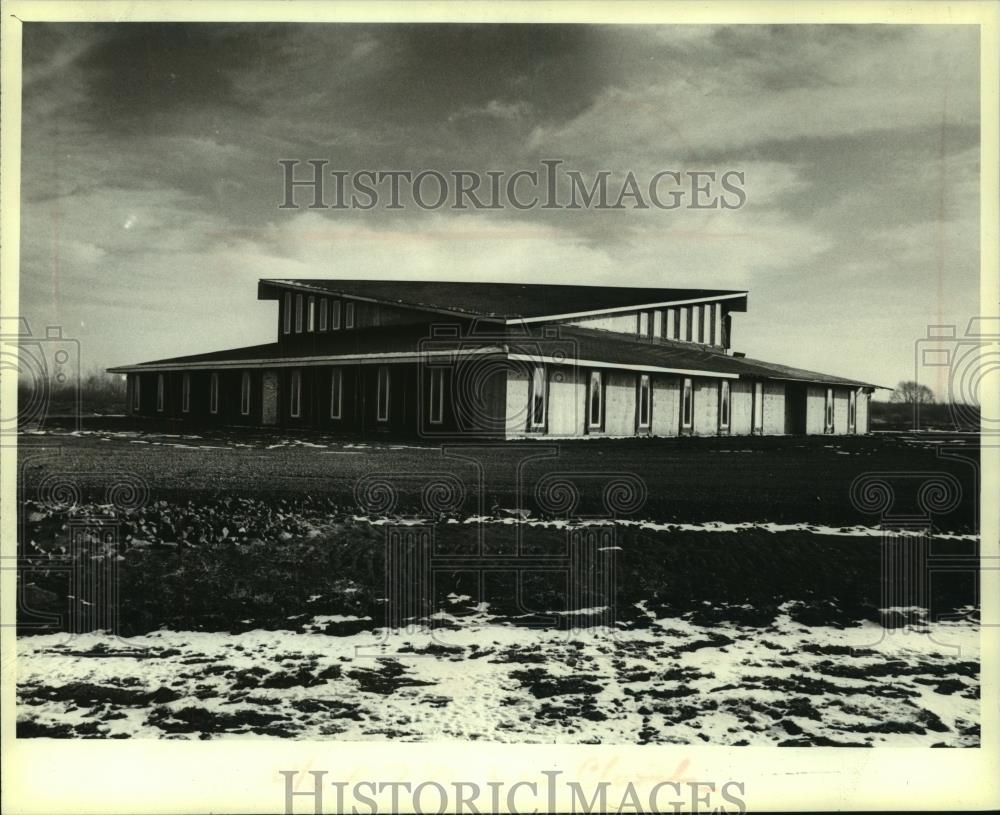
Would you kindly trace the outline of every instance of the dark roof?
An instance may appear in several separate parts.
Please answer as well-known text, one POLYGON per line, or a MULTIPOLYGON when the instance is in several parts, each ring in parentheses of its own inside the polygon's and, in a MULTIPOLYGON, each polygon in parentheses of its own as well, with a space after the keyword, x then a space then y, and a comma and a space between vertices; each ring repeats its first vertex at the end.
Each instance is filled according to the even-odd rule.
POLYGON ((879 386, 856 380, 728 354, 702 345, 669 340, 647 339, 619 333, 572 326, 559 326, 560 337, 577 343, 575 358, 612 363, 678 368, 716 373, 732 373, 742 376, 874 388, 879 386))
MULTIPOLYGON (((426 310, 452 312, 475 316, 502 319, 528 319, 556 315, 643 306, 648 304, 731 295, 746 295, 745 291, 736 290, 532 284, 473 282, 448 282, 298 279, 262 279, 259 288, 259 298, 272 299, 277 296, 276 287, 289 286, 426 310)), ((742 310, 744 301, 737 297, 736 310, 742 310)))
POLYGON ((614 332, 563 325, 531 331, 478 332, 459 336, 430 336, 431 323, 383 328, 370 328, 348 331, 295 335, 292 340, 153 361, 111 369, 117 371, 147 367, 212 363, 231 364, 252 360, 285 360, 313 357, 414 353, 420 350, 489 349, 536 356, 553 356, 627 366, 636 365, 761 378, 872 388, 880 386, 860 381, 727 354, 701 345, 668 340, 646 339, 614 332))

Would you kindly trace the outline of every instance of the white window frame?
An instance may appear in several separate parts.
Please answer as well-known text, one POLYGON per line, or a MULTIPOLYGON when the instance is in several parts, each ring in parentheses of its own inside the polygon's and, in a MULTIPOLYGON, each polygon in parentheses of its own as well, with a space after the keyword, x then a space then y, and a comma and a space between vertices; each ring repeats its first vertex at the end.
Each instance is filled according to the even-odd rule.
POLYGON ((157 375, 157 385, 156 408, 157 412, 163 412, 165 399, 165 383, 164 374, 161 373, 157 375))
POLYGON ((672 308, 666 309, 665 332, 666 339, 677 339, 677 330, 678 328, 677 313, 676 309, 672 308))
POLYGON ((302 333, 303 327, 304 295, 298 292, 295 299, 295 333, 302 333))
POLYGON ((530 429, 537 430, 545 430, 547 418, 547 380, 546 369, 544 365, 538 365, 533 368, 529 382, 529 402, 528 407, 529 413, 528 420, 530 429), (540 404, 540 416, 536 421, 539 411, 535 408, 540 404))
POLYGON ((308 332, 315 332, 316 328, 316 301, 314 296, 310 295, 307 302, 307 312, 306 327, 308 332))
POLYGON ((588 378, 587 401, 587 424, 588 430, 602 430, 604 425, 604 384, 602 370, 590 370, 588 378), (597 408, 597 416, 594 415, 595 391, 597 398, 596 402, 597 408))
POLYGON ((321 298, 319 308, 319 331, 324 332, 328 330, 328 320, 329 302, 327 298, 321 298))
POLYGON ((390 409, 391 387, 389 366, 383 365, 378 367, 376 376, 377 382, 376 405, 376 421, 382 423, 388 422, 390 417, 390 409))
POLYGON ((714 304, 713 330, 714 328, 712 344, 716 346, 722 346, 722 308, 720 303, 714 304))
POLYGON ((832 387, 826 387, 824 423, 824 432, 832 434, 835 428, 834 389, 832 387))
POLYGON ((341 328, 342 302, 338 299, 334 299, 331 303, 331 330, 340 330, 341 328))
POLYGON ((133 378, 132 405, 133 411, 141 411, 141 377, 137 373, 133 378))
POLYGON ((342 419, 343 395, 343 368, 339 367, 333 367, 331 371, 330 406, 330 419, 342 419))
POLYGON ((697 343, 701 342, 701 310, 699 306, 695 305, 690 307, 690 340, 697 343))
POLYGON ((681 429, 688 430, 693 428, 694 408, 694 397, 693 380, 690 378, 683 378, 682 383, 680 404, 681 414, 681 429))
POLYGON ((713 311, 712 304, 706 304, 703 306, 702 323, 702 335, 701 340, 703 344, 712 344, 712 337, 714 328, 713 321, 713 311))
POLYGON ((344 314, 344 325, 345 329, 352 329, 355 325, 355 305, 353 301, 348 301, 345 303, 344 314))
POLYGON ((650 323, 650 314, 646 310, 638 313, 638 332, 639 336, 645 337, 649 335, 650 323))
POLYGON ((719 424, 720 430, 729 430, 731 422, 731 397, 730 382, 724 379, 719 381, 719 424))
POLYGON ((637 411, 636 418, 638 430, 650 430, 652 421, 652 387, 651 376, 648 374, 640 374, 638 378, 637 395, 637 411), (645 421, 642 419, 645 411, 645 421))
POLYGON ((857 391, 852 389, 849 393, 848 412, 848 432, 855 433, 857 429, 857 391))
POLYGON ((432 367, 429 372, 429 420, 430 424, 439 425, 443 423, 444 394, 444 370, 439 367, 432 367))
POLYGON ((687 307, 681 307, 678 312, 679 318, 678 335, 678 339, 682 341, 688 341, 689 337, 688 331, 689 319, 688 320, 689 310, 687 307))
POLYGON ((209 410, 212 415, 218 414, 219 404, 219 377, 218 372, 213 371, 210 375, 209 402, 209 410))
POLYGON ((291 418, 301 418, 302 396, 302 373, 300 369, 292 369, 290 376, 290 380, 289 395, 290 399, 289 404, 289 414, 291 418))
POLYGON ((662 338, 663 334, 663 310, 657 310, 653 312, 653 324, 652 335, 657 338, 662 338))
POLYGON ((292 323, 292 293, 287 291, 284 295, 283 330, 283 333, 287 335, 291 333, 292 323))
POLYGON ((182 413, 190 413, 191 382, 190 373, 185 372, 182 374, 181 405, 182 413))
POLYGON ((243 371, 241 381, 241 416, 249 416, 251 411, 251 375, 249 371, 243 371))

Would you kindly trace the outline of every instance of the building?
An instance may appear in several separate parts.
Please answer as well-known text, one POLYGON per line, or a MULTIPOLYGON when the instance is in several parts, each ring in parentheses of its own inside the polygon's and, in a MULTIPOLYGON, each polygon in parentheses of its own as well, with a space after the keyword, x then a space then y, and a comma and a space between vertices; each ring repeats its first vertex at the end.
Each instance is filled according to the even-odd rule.
POLYGON ((732 350, 732 314, 747 311, 746 291, 473 283, 263 279, 258 283, 258 299, 276 301, 276 342, 112 368, 111 372, 127 374, 130 414, 228 425, 309 427, 363 437, 384 434, 418 437, 544 438, 778 434, 859 434, 869 432, 869 399, 876 385, 751 359, 732 350))

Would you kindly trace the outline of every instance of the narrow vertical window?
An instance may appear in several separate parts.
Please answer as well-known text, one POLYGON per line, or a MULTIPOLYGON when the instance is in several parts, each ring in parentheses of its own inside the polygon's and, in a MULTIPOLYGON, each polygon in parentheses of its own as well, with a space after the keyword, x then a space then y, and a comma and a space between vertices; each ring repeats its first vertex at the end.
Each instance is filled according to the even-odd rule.
POLYGON ((529 419, 530 427, 534 429, 541 429, 545 428, 546 412, 546 379, 544 366, 536 366, 532 372, 530 400, 530 415, 529 419))
POLYGON ((132 377, 133 382, 132 397, 133 410, 138 411, 141 409, 141 377, 137 374, 132 377))
POLYGON ((386 423, 389 419, 390 401, 390 379, 388 366, 379 366, 377 374, 377 421, 386 423))
POLYGON ((284 295, 283 331, 284 334, 289 334, 291 330, 292 294, 287 291, 284 295))
POLYGON ((211 414, 217 414, 219 405, 219 376, 217 372, 212 372, 210 378, 210 391, 209 408, 211 414))
POLYGON ((186 372, 182 374, 182 383, 181 406, 183 413, 188 413, 190 409, 191 383, 190 374, 186 372))
POLYGON ((341 300, 333 300, 331 304, 331 326, 332 330, 339 330, 341 327, 341 300))
POLYGON ((301 395, 302 385, 301 372, 298 368, 291 371, 290 382, 290 416, 298 419, 301 415, 301 395))
POLYGON ((164 408, 165 394, 165 383, 163 374, 158 374, 157 379, 157 384, 156 407, 157 412, 163 412, 164 408))
POLYGON ((681 307, 678 312, 679 317, 678 338, 683 341, 687 341, 690 337, 689 332, 689 322, 688 318, 689 314, 689 309, 686 307, 681 307))
POLYGON ((652 336, 660 339, 663 335, 663 313, 660 309, 653 312, 653 321, 652 336))
POLYGON ((354 327, 355 323, 355 305, 352 301, 345 303, 345 328, 350 329, 354 327))
POLYGON ((638 334, 644 337, 649 335, 649 312, 640 312, 638 316, 638 334))
POLYGON ((713 316, 712 304, 705 304, 703 307, 702 332, 702 337, 701 341, 705 344, 712 344, 713 316))
POLYGON ((701 342, 701 336, 700 315, 701 311, 699 306, 695 305, 690 307, 690 335, 689 339, 693 342, 701 342))
POLYGON ((714 306, 713 329, 713 344, 717 346, 722 346, 722 308, 720 303, 715 303, 714 306))
POLYGON ((444 371, 440 368, 431 368, 429 374, 429 420, 431 424, 439 424, 443 423, 444 371))
POLYGON ((728 430, 730 425, 730 382, 727 380, 721 380, 719 384, 719 424, 720 430, 728 430))
POLYGON ((330 419, 342 419, 343 369, 338 367, 331 370, 330 409, 330 419))
POLYGON ((637 401, 637 425, 639 430, 650 430, 651 422, 652 394, 650 377, 647 373, 639 375, 637 401))
POLYGON ((685 429, 691 429, 693 421, 693 384, 691 378, 684 378, 682 386, 681 411, 681 426, 685 429))
POLYGON ((307 319, 307 332, 313 332, 316 330, 316 304, 314 296, 309 296, 308 300, 307 319))
POLYGON ((246 416, 250 415, 251 403, 251 375, 249 371, 244 371, 242 375, 241 386, 241 415, 246 416))
POLYGON ((763 382, 754 382, 753 389, 752 424, 752 431, 759 434, 763 433, 763 382))
POLYGON ((319 311, 319 331, 323 332, 327 330, 328 326, 328 308, 329 304, 327 298, 323 298, 320 300, 319 311))
POLYGON ((603 400, 602 373, 599 371, 591 371, 589 382, 588 411, 588 429, 601 429, 603 420, 603 400))
POLYGON ((825 432, 832 433, 834 429, 834 407, 833 388, 826 388, 825 411, 825 432))
POLYGON ((856 431, 856 420, 857 392, 854 390, 849 391, 848 418, 848 430, 852 433, 856 431))
POLYGON ((303 329, 303 294, 297 294, 295 300, 295 333, 301 333, 303 329))
POLYGON ((677 339, 677 327, 676 310, 670 307, 666 312, 666 319, 665 336, 669 339, 677 339))

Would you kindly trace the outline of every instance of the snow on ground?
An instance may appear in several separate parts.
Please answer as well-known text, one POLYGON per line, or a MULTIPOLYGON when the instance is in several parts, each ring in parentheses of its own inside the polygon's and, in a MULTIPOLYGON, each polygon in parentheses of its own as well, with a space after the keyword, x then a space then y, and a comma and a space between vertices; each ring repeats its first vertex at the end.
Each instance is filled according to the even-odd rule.
POLYGON ((302 633, 256 630, 240 634, 162 631, 125 640, 99 633, 71 637, 64 634, 23 637, 18 641, 18 730, 20 736, 217 738, 222 737, 337 738, 343 740, 485 740, 526 743, 703 743, 729 745, 975 746, 979 744, 979 627, 970 620, 934 623, 919 630, 887 631, 873 624, 841 628, 802 626, 782 614, 772 626, 696 625, 682 618, 648 618, 626 630, 595 628, 566 631, 530 628, 494 616, 481 604, 469 615, 437 614, 435 629, 392 633, 371 629, 369 620, 347 617, 314 617, 302 633))

